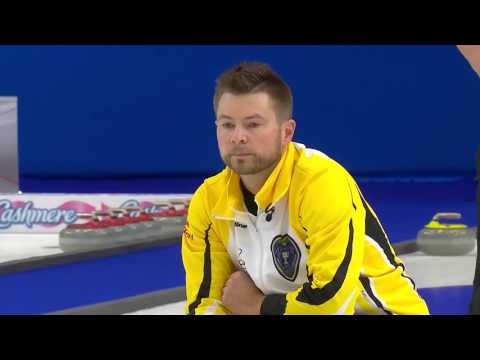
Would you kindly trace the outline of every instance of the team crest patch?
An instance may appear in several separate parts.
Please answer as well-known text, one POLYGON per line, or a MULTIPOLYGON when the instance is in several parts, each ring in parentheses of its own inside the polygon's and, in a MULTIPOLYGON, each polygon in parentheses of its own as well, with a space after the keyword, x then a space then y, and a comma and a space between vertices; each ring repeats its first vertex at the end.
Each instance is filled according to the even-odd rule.
POLYGON ((278 272, 286 279, 293 282, 296 278, 298 273, 301 255, 300 249, 296 243, 288 234, 285 234, 274 237, 271 244, 271 249, 274 263, 278 272))

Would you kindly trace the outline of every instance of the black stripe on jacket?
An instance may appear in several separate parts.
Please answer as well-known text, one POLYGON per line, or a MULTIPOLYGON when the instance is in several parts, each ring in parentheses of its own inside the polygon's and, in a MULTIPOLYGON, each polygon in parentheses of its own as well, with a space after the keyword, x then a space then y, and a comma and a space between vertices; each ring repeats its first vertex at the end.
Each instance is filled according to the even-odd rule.
POLYGON ((365 225, 365 234, 375 241, 382 249, 385 255, 392 266, 396 267, 400 266, 403 271, 401 276, 408 279, 412 284, 413 288, 416 289, 416 285, 412 278, 404 274, 405 270, 405 266, 403 264, 399 264, 395 262, 395 255, 391 249, 387 238, 383 230, 379 221, 373 214, 359 190, 362 202, 366 212, 365 225))
POLYGON ((312 305, 320 305, 332 299, 340 289, 345 281, 348 270, 348 268, 352 258, 353 246, 354 231, 352 219, 350 219, 349 226, 349 236, 348 243, 344 257, 333 278, 330 282, 321 288, 312 288, 312 278, 308 283, 304 284, 302 289, 297 296, 297 300, 312 305))
POLYGON ((197 308, 201 302, 203 298, 208 298, 210 290, 211 282, 211 260, 210 245, 208 237, 212 224, 209 225, 205 232, 205 239, 204 262, 203 279, 195 301, 189 305, 189 315, 194 315, 197 308))
POLYGON ((377 307, 381 309, 387 314, 392 315, 392 312, 388 311, 383 305, 381 301, 375 296, 372 289, 370 285, 369 279, 361 275, 360 280, 364 288, 371 300, 375 303, 377 307))
POLYGON ((375 217, 362 195, 361 196, 361 200, 366 213, 365 220, 365 234, 375 241, 382 249, 385 255, 391 264, 395 267, 399 266, 395 261, 395 256, 391 249, 387 238, 378 219, 375 217))

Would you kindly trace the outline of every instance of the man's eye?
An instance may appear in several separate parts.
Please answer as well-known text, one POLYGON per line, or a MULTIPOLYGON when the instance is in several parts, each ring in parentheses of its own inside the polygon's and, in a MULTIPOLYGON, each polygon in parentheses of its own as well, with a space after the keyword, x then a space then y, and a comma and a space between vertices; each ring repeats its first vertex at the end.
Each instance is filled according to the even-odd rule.
POLYGON ((255 128, 261 125, 259 123, 251 122, 253 123, 248 123, 248 127, 251 128, 255 128))
POLYGON ((234 127, 235 126, 231 123, 223 123, 221 126, 226 129, 233 129, 234 127))

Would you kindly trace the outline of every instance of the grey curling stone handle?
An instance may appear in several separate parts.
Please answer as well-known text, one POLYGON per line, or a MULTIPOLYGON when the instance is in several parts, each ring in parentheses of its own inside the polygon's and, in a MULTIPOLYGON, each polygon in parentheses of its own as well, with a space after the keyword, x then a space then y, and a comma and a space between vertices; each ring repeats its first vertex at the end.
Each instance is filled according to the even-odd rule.
POLYGON ((462 215, 460 213, 450 212, 448 213, 439 213, 435 214, 432 220, 435 221, 437 221, 441 219, 445 219, 456 220, 461 219, 462 215))

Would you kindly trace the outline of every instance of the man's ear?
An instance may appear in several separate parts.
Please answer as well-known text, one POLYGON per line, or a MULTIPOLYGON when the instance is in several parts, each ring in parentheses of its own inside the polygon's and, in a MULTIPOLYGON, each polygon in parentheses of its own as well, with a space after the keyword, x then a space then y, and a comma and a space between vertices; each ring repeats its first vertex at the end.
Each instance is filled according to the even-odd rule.
POLYGON ((289 119, 283 124, 284 126, 284 137, 285 143, 287 143, 291 141, 293 137, 296 128, 296 124, 295 120, 291 119, 289 119))

